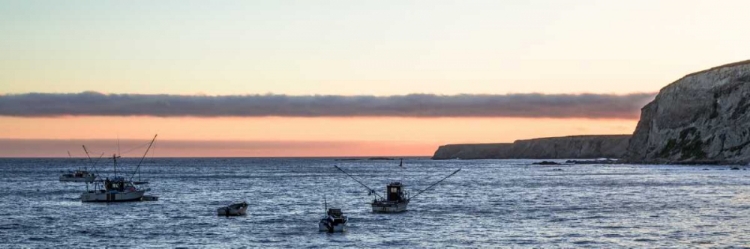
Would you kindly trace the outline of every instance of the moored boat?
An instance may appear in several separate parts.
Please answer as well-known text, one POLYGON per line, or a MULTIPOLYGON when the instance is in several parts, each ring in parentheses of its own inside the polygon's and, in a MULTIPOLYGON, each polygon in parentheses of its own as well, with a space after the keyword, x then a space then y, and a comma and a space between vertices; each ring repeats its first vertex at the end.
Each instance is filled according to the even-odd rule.
MULTIPOLYGON (((80 198, 82 202, 119 202, 142 201, 146 192, 151 190, 149 189, 147 181, 140 181, 140 166, 155 141, 157 136, 155 135, 148 145, 149 145, 140 161, 128 179, 117 175, 117 159, 120 158, 117 154, 112 156, 113 162, 114 174, 114 178, 106 178, 103 180, 97 180, 92 183, 92 187, 87 181, 85 192, 81 194, 80 198), (138 174, 139 181, 132 181, 136 174, 138 174)), ((158 200, 158 197, 153 196, 149 196, 148 200, 158 200)))
POLYGON ((327 212, 327 216, 319 221, 319 231, 332 233, 337 232, 345 232, 346 228, 346 222, 348 221, 348 217, 344 215, 341 209, 334 208, 330 208, 327 212))
POLYGON ((151 190, 147 187, 146 182, 137 182, 127 181, 122 177, 116 177, 112 179, 106 179, 102 181, 97 181, 92 185, 94 185, 93 189, 88 190, 80 196, 82 202, 118 202, 141 201, 146 191, 151 190))
POLYGON ((83 170, 76 170, 76 171, 65 173, 59 176, 59 181, 62 182, 92 182, 96 179, 96 175, 93 173, 83 170))
POLYGON ((386 190, 386 198, 381 197, 377 192, 354 177, 339 167, 334 165, 334 167, 364 187, 369 190, 369 194, 375 194, 376 197, 371 204, 373 213, 399 213, 407 211, 407 207, 410 202, 410 200, 421 194, 440 183, 459 172, 462 169, 460 168, 442 179, 434 183, 410 197, 408 193, 404 189, 404 185, 400 182, 393 182, 387 185, 386 190))
MULTIPOLYGON (((96 178, 96 174, 88 171, 88 167, 87 166, 82 169, 80 168, 74 171, 70 171, 59 176, 59 182, 93 182, 96 178)), ((69 151, 68 153, 69 159, 73 159, 69 151)), ((86 151, 86 147, 84 145, 83 148, 88 156, 88 151, 86 151)), ((89 156, 89 160, 91 163, 91 159, 89 156)), ((96 166, 92 164, 92 167, 96 166)))
POLYGON ((346 232, 346 224, 348 220, 348 217, 344 215, 340 208, 328 208, 327 203, 324 198, 324 207, 326 211, 326 216, 319 221, 319 231, 322 232, 334 233, 337 232, 346 232))
POLYGON ((384 199, 382 198, 373 200, 372 204, 372 211, 376 213, 398 213, 407 211, 407 206, 410 200, 407 193, 403 190, 403 185, 399 182, 393 182, 388 184, 386 190, 386 198, 384 199))

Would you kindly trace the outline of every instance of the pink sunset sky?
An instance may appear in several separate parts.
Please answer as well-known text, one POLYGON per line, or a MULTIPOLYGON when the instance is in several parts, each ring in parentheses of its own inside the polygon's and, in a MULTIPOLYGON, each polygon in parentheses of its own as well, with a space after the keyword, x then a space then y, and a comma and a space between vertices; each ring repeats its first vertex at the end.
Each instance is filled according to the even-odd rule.
POLYGON ((749 58, 750 34, 742 28, 750 1, 568 1, 534 0, 530 1, 271 1, 267 2, 141 1, 16 1, 0 3, 0 107, 0 157, 48 157, 83 156, 82 143, 96 152, 113 153, 120 139, 122 149, 139 146, 158 133, 155 156, 173 157, 394 156, 430 156, 439 145, 454 143, 493 143, 540 137, 591 134, 630 134, 635 128, 641 106, 649 102, 660 88, 691 72, 749 58))

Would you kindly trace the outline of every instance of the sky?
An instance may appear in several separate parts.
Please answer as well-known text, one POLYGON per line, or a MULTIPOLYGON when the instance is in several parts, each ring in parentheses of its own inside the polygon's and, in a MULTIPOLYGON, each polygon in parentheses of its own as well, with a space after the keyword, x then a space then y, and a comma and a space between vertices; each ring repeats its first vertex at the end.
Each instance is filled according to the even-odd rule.
POLYGON ((147 141, 157 132, 164 147, 162 156, 427 156, 441 144, 511 142, 516 139, 585 134, 629 134, 634 130, 640 109, 659 89, 689 73, 750 58, 750 32, 745 31, 747 1, 606 1, 602 0, 456 1, 85 1, 0 1, 0 132, 0 156, 67 156, 67 150, 78 150, 81 143, 99 144, 103 150, 120 140, 147 141))

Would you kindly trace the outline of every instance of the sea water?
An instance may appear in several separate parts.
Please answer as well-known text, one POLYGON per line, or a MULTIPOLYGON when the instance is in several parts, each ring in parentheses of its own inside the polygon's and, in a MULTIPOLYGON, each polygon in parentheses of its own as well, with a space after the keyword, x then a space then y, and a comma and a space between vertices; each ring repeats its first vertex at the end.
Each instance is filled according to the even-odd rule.
MULTIPOLYGON (((750 245, 750 171, 732 170, 727 166, 607 165, 532 165, 530 160, 510 160, 438 161, 416 158, 406 158, 402 169, 395 160, 276 159, 231 158, 147 158, 141 167, 141 180, 149 180, 152 189, 148 194, 161 197, 155 202, 113 203, 81 203, 79 197, 86 187, 81 183, 62 183, 57 180, 61 172, 88 165, 81 159, 0 159, 0 247, 249 247, 315 248, 320 247, 408 248, 477 247, 577 247, 604 248, 635 247, 717 247, 750 245), (459 168, 464 170, 411 201, 407 212, 399 214, 374 214, 369 204, 374 197, 363 187, 335 169, 334 164, 339 166, 383 195, 388 182, 401 181, 412 195, 459 168), (317 223, 324 214, 324 198, 333 206, 341 208, 349 216, 348 231, 342 234, 319 233, 317 223), (218 217, 215 210, 219 207, 241 201, 249 202, 248 215, 244 217, 218 217)), ((139 159, 124 159, 118 170, 118 175, 137 180, 139 175, 131 175, 139 159)), ((94 169, 102 176, 113 176, 112 163, 101 160, 94 169)))

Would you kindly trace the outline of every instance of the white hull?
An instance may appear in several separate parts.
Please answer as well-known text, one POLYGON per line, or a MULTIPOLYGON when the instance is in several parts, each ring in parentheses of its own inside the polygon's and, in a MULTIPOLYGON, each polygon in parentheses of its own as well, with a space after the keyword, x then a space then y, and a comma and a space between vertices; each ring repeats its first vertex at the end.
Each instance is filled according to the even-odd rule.
POLYGON ((139 190, 141 191, 123 192, 115 193, 93 192, 86 192, 81 195, 81 202, 116 202, 137 201, 141 201, 141 200, 145 193, 145 190, 139 190))
POLYGON ((246 215, 247 206, 242 206, 244 207, 237 208, 225 207, 217 209, 217 212, 218 216, 242 216, 246 215))
POLYGON ((60 182, 92 182, 95 180, 95 176, 91 175, 91 176, 78 177, 60 176, 59 179, 60 182))
MULTIPOLYGON (((334 225, 332 233, 333 232, 345 232, 346 229, 344 228, 346 227, 345 223, 343 224, 334 225)), ((328 226, 327 227, 326 223, 320 222, 319 225, 319 231, 322 232, 330 232, 328 226)))
POLYGON ((407 209, 408 202, 400 202, 396 203, 374 203, 372 204, 372 208, 373 212, 378 213, 396 213, 405 212, 407 209))

